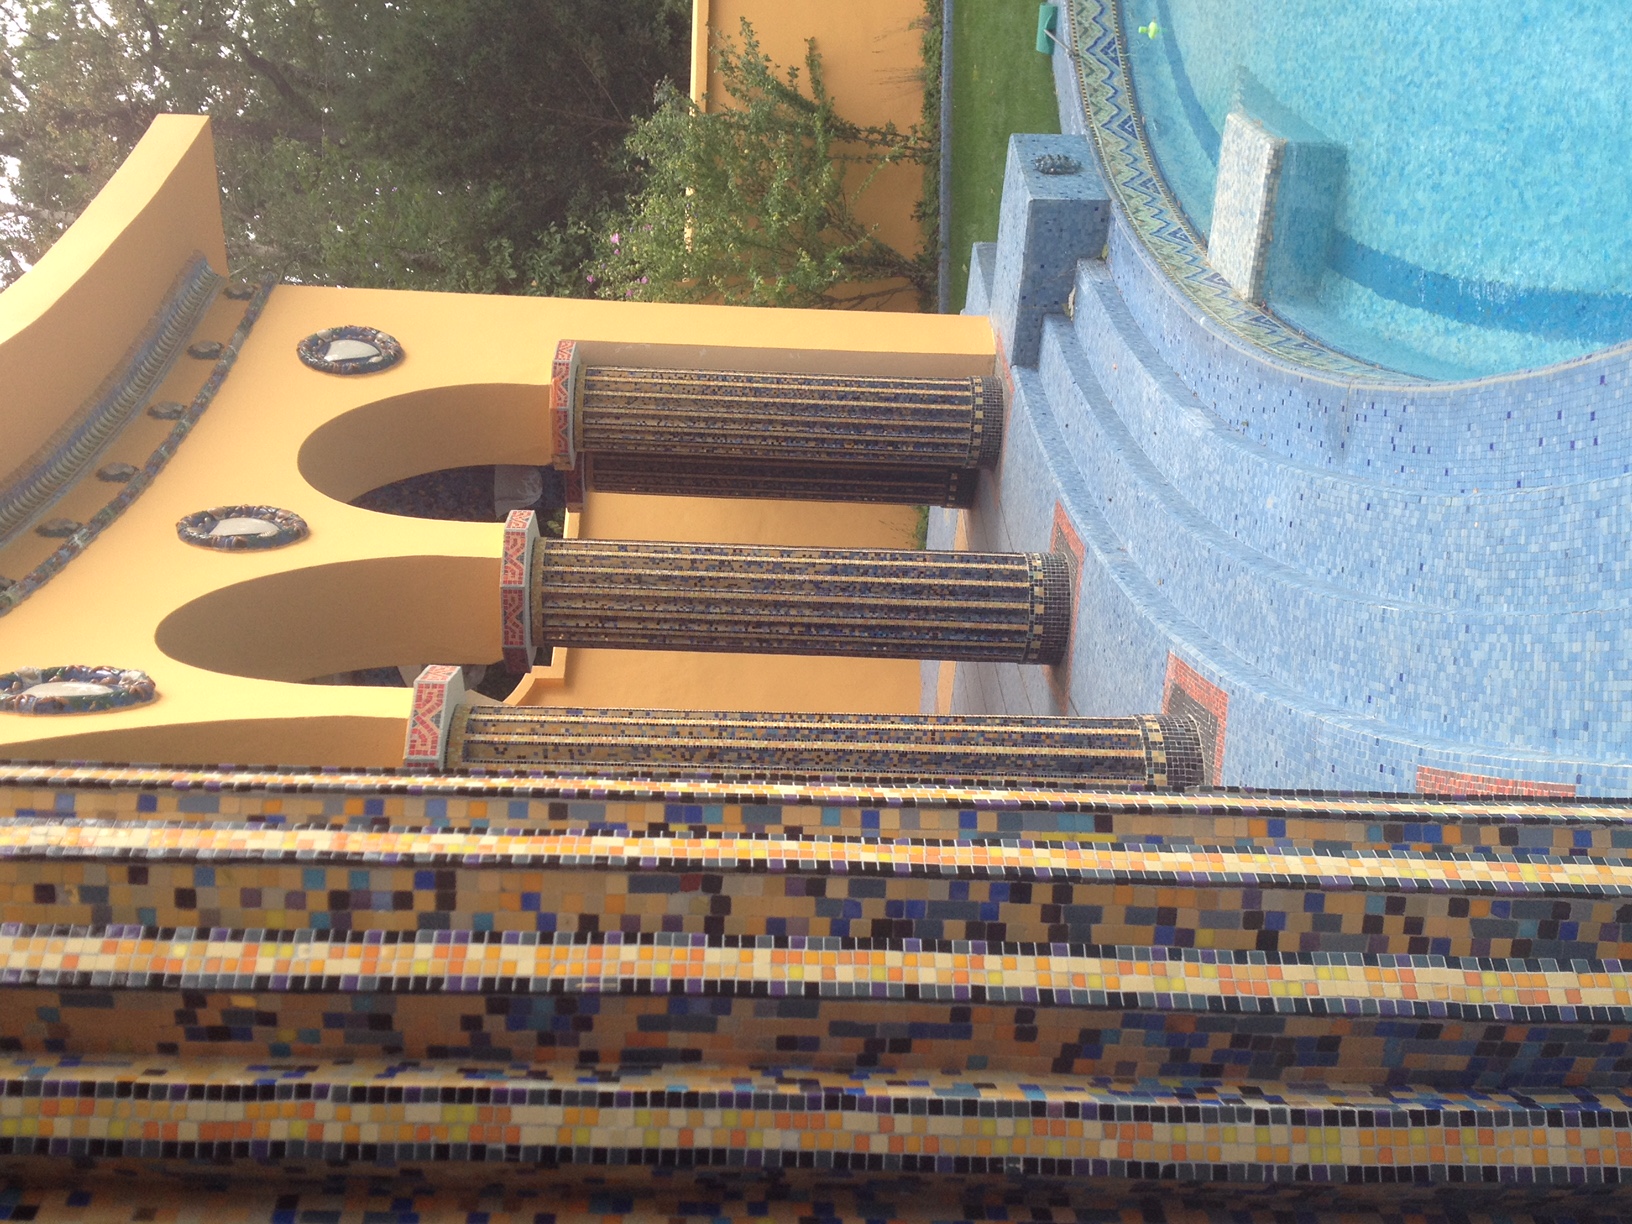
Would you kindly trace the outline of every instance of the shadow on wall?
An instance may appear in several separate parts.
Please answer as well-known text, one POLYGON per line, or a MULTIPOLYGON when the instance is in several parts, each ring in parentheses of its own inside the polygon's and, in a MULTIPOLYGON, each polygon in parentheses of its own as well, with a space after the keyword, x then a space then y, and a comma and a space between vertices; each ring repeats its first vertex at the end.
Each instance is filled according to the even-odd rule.
POLYGON ((364 559, 266 575, 204 594, 165 617, 155 633, 158 646, 170 657, 188 665, 230 675, 289 682, 374 667, 394 666, 405 660, 488 663, 500 641, 498 558, 422 556, 364 559))
POLYGON ((415 391, 371 402, 333 419, 314 431, 303 443, 297 460, 301 473, 314 488, 332 498, 349 503, 371 491, 404 479, 451 468, 499 464, 542 466, 551 462, 550 442, 546 422, 548 390, 537 385, 478 383, 415 391))

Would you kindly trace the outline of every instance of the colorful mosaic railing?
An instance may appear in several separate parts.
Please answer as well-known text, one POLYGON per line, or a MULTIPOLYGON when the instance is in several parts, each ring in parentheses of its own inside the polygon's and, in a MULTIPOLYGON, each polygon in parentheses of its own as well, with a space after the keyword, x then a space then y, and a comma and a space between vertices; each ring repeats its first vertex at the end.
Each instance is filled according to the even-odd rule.
POLYGON ((1421 380, 1349 356, 1324 344, 1271 313, 1236 297, 1227 282, 1207 262, 1205 241, 1193 228, 1162 176, 1147 140, 1130 72, 1121 0, 1072 0, 1065 8, 1069 18, 1069 44, 1076 67, 1089 136, 1123 219, 1167 277, 1205 317, 1230 334, 1275 359, 1332 377, 1369 383, 1410 384, 1421 380))
POLYGON ((555 779, 351 771, 235 771, 0 765, 0 1164, 12 1203, 46 1220, 202 1211, 223 1178, 267 1214, 380 1207, 368 1179, 391 1178, 401 1212, 442 1210, 455 1189, 494 1212, 694 1215, 811 1218, 853 1207, 873 1218, 1068 1218, 1132 1224, 1254 1220, 1267 1202, 1311 1220, 1441 1219, 1445 1204, 1520 1220, 1545 1202, 1614 1217, 1632 1144, 1632 805, 1501 798, 871 788, 869 801, 809 782, 732 803, 698 783, 603 779, 594 799, 555 779), (123 1177, 119 1214, 99 1186, 123 1177))

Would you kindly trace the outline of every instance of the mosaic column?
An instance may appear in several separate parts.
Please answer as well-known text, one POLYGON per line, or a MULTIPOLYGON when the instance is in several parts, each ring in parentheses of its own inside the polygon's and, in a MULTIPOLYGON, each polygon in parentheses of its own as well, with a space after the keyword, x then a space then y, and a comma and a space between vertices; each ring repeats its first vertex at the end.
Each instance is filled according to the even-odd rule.
POLYGON ((711 776, 771 778, 825 777, 1055 785, 1083 783, 1170 788, 1203 784, 1199 734, 1188 718, 1147 716, 1082 719, 1012 717, 718 712, 479 705, 457 709, 447 737, 447 769, 497 767, 585 771, 606 777, 704 771, 711 776))
POLYGON ((585 456, 591 487, 605 491, 951 505, 971 504, 979 468, 994 466, 1000 451, 1003 402, 999 382, 991 377, 906 378, 588 366, 581 361, 575 341, 561 341, 554 359, 552 422, 558 466, 572 468, 585 456))
POLYGON ((538 540, 531 561, 531 642, 552 646, 1055 663, 1062 659, 1070 631, 1071 586, 1065 559, 1055 554, 829 549, 599 540, 538 540))

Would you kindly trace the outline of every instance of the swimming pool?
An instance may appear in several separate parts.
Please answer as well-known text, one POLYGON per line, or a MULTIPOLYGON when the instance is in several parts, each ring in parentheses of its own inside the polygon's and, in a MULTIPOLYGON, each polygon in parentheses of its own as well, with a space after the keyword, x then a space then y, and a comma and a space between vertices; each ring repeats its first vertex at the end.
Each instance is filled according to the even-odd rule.
POLYGON ((1627 82, 1626 51, 1632 47, 1632 5, 1623 0, 1372 0, 1123 0, 1130 67, 1152 151, 1173 192, 1203 237, 1210 226, 1221 128, 1244 81, 1252 82, 1347 151, 1347 171, 1325 270, 1311 296, 1270 301, 1274 312, 1335 347, 1392 369, 1441 378, 1469 377, 1551 364, 1632 339, 1632 87, 1627 82), (1155 39, 1136 32, 1155 21, 1155 39))

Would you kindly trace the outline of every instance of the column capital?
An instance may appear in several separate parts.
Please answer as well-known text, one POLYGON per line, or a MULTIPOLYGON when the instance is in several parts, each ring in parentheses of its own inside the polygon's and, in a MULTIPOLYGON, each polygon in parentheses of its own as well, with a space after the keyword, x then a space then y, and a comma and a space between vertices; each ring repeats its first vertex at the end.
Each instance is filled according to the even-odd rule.
POLYGON ((530 510, 513 510, 507 517, 504 534, 500 582, 502 629, 502 653, 506 669, 513 674, 524 674, 531 668, 535 653, 533 629, 532 584, 529 579, 534 552, 540 537, 535 513, 530 510))
POLYGON ((578 404, 580 382, 581 360, 577 340, 559 339, 552 361, 550 400, 550 424, 552 439, 552 466, 564 472, 577 468, 581 426, 578 404))

